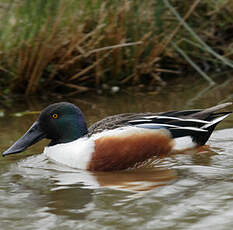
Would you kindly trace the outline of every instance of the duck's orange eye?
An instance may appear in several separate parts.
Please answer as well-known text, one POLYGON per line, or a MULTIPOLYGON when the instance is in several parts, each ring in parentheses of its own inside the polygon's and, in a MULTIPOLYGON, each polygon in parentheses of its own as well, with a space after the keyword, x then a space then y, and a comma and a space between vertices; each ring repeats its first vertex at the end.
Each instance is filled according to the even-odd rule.
POLYGON ((52 118, 57 119, 58 118, 58 114, 52 114, 52 118))

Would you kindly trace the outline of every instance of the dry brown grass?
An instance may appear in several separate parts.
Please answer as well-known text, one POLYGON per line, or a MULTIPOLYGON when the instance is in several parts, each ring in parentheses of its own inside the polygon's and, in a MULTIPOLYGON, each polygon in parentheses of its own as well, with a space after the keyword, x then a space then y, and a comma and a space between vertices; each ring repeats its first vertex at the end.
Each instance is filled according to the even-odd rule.
POLYGON ((60 26, 64 22, 65 6, 65 2, 59 4, 57 11, 58 12, 54 21, 49 20, 40 27, 35 37, 29 40, 21 40, 19 44, 11 50, 11 57, 8 56, 8 67, 15 66, 14 71, 14 76, 11 86, 13 90, 19 88, 25 91, 26 95, 34 93, 45 86, 54 87, 62 85, 72 89, 78 92, 87 91, 90 86, 99 86, 102 82, 113 83, 118 82, 125 83, 130 81, 134 83, 138 83, 141 75, 151 75, 152 79, 156 80, 157 70, 157 63, 161 54, 160 42, 161 36, 153 33, 153 17, 152 12, 149 8, 154 4, 142 4, 142 9, 138 9, 139 16, 135 16, 132 8, 138 6, 131 1, 122 1, 118 6, 109 6, 104 3, 100 5, 96 14, 93 18, 85 18, 81 20, 79 17, 85 9, 80 9, 78 14, 66 16, 69 22, 68 26, 60 26), (140 27, 147 24, 148 28, 140 28, 140 27))
MULTIPOLYGON (((8 15, 9 27, 5 28, 7 36, 1 36, 2 42, 8 35, 9 41, 13 41, 13 37, 17 35, 17 41, 0 46, 2 50, 1 54, 0 71, 4 72, 9 77, 8 81, 12 90, 23 92, 27 95, 33 94, 42 89, 48 89, 52 90, 68 88, 72 94, 87 91, 96 87, 100 87, 103 82, 112 85, 134 85, 145 82, 149 85, 160 81, 160 73, 177 71, 160 65, 168 57, 177 60, 176 50, 170 47, 170 42, 175 40, 182 41, 183 27, 162 3, 164 1, 131 1, 127 0, 111 1, 89 0, 85 2, 81 0, 77 1, 73 0, 70 1, 58 1, 55 11, 49 4, 43 7, 45 16, 40 19, 40 23, 30 18, 25 19, 24 24, 17 23, 17 17, 27 14, 25 6, 17 2, 11 10, 14 17, 8 15), (30 28, 25 29, 26 24, 31 24, 30 28), (19 33, 23 30, 23 35, 19 33)), ((194 13, 195 21, 197 17, 196 8, 201 1, 197 0, 184 6, 188 12, 181 16, 186 20, 194 13)), ((225 56, 229 57, 232 53, 232 48, 225 56)), ((214 9, 219 15, 221 9, 214 9)))

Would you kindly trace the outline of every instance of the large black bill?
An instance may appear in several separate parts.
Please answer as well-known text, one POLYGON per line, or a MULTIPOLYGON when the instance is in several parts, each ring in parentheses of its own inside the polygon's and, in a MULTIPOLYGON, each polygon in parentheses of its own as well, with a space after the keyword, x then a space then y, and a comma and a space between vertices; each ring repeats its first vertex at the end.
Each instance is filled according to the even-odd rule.
POLYGON ((38 121, 37 121, 33 123, 33 124, 26 133, 9 148, 1 154, 4 156, 17 153, 22 152, 28 148, 30 146, 34 144, 42 139, 46 137, 46 135, 40 130, 38 125, 38 121))

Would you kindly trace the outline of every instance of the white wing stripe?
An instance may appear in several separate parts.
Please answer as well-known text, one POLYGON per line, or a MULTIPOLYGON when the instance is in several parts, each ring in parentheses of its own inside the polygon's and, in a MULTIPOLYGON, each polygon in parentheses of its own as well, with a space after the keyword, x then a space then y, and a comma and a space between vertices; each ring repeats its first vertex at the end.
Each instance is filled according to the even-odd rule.
POLYGON ((209 131, 204 129, 192 127, 178 127, 174 129, 190 130, 200 132, 207 132, 209 131))
POLYGON ((201 127, 201 128, 205 129, 221 121, 230 115, 231 114, 226 114, 226 115, 219 117, 211 121, 210 124, 207 124, 201 127))
POLYGON ((155 126, 154 127, 158 126, 166 128, 167 127, 173 128, 177 129, 190 130, 201 132, 206 132, 208 131, 201 128, 191 127, 182 127, 174 125, 166 124, 150 123, 149 124, 147 123, 144 124, 139 124, 135 126, 138 127, 142 127, 142 128, 144 127, 145 129, 146 126, 151 127, 155 126))
POLYGON ((158 123, 146 123, 142 124, 135 125, 136 127, 151 126, 152 127, 153 126, 168 127, 178 128, 179 126, 167 124, 164 124, 160 123, 162 124, 158 123))
POLYGON ((197 119, 191 119, 187 118, 189 119, 175 117, 165 116, 146 116, 142 118, 147 119, 154 119, 152 118, 161 119, 168 119, 182 121, 188 121, 193 122, 206 124, 210 124, 211 122, 203 120, 197 119))
POLYGON ((132 120, 128 122, 130 123, 143 122, 153 121, 149 119, 139 119, 137 120, 132 120))

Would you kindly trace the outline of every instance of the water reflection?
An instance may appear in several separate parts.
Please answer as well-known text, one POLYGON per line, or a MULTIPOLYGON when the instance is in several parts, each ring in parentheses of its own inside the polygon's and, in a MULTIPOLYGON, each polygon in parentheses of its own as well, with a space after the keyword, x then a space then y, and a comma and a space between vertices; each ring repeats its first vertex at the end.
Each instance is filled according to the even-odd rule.
POLYGON ((77 170, 50 162, 43 154, 38 154, 20 160, 16 163, 11 165, 6 172, 1 175, 0 198, 1 208, 3 212, 0 215, 0 220, 4 220, 12 227, 17 227, 12 225, 11 221, 25 218, 25 214, 22 210, 33 213, 33 217, 27 214, 27 218, 39 220, 42 216, 55 215, 56 217, 61 216, 71 220, 84 220, 93 208, 97 194, 101 193, 111 197, 115 195, 113 191, 120 191, 120 196, 115 205, 121 205, 143 196, 144 193, 154 189, 172 184, 177 179, 175 170, 169 168, 169 164, 172 165, 169 161, 163 161, 159 167, 151 168, 142 168, 137 170, 133 170, 118 172, 90 172, 81 170, 77 170), (3 213, 8 213, 6 217, 3 213))
POLYGON ((32 156, 23 160, 18 163, 18 168, 20 172, 24 175, 38 175, 40 178, 40 175, 49 175, 50 180, 54 181, 55 187, 50 190, 56 191, 65 189, 69 189, 70 187, 75 185, 90 189, 105 188, 123 190, 131 192, 148 191, 157 187, 162 186, 169 184, 176 179, 176 174, 174 170, 170 169, 169 163, 164 164, 163 160, 155 160, 154 167, 146 168, 135 169, 131 169, 126 171, 102 172, 91 172, 83 170, 74 169, 61 165, 54 163, 49 161, 44 154, 39 154, 41 155, 32 156))
POLYGON ((56 215, 66 216, 70 219, 74 219, 76 220, 85 218, 87 214, 83 211, 88 205, 92 200, 92 190, 88 189, 84 189, 83 187, 73 186, 71 184, 69 188, 62 189, 56 190, 58 189, 52 190, 47 194, 47 200, 48 212, 49 212, 56 215))
POLYGON ((59 182, 59 184, 66 184, 81 183, 90 188, 98 188, 102 187, 114 189, 124 190, 133 192, 144 191, 148 191, 157 187, 164 186, 172 182, 176 178, 176 174, 173 170, 169 169, 157 168, 153 168, 149 169, 141 169, 125 171, 117 172, 88 172, 82 173, 81 177, 75 173, 60 174, 55 177, 59 182))
POLYGON ((92 189, 86 189, 80 184, 69 184, 69 186, 61 186, 61 184, 56 182, 56 175, 66 173, 63 171, 57 171, 56 165, 54 169, 49 168, 49 162, 41 155, 35 155, 37 156, 32 156, 20 161, 16 164, 12 165, 8 171, 2 175, 1 183, 0 202, 2 203, 3 211, 9 212, 9 208, 16 211, 17 215, 16 217, 12 216, 12 221, 16 218, 24 218, 24 214, 18 211, 24 209, 28 211, 37 207, 43 207, 43 210, 38 210, 41 215, 46 215, 42 213, 50 213, 56 215, 66 216, 70 219, 82 219, 86 217, 79 210, 85 209, 86 205, 92 201, 92 189), (12 203, 12 207, 8 206, 12 203))

